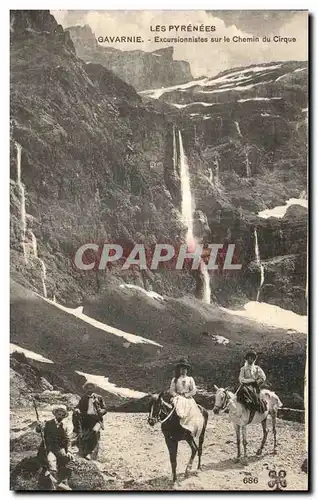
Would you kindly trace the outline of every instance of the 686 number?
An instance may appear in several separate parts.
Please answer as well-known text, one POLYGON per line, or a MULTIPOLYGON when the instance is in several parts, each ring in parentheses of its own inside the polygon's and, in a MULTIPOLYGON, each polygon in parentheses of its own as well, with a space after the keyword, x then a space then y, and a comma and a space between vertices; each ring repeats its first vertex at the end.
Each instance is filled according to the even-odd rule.
POLYGON ((258 482, 258 477, 244 477, 243 479, 243 483, 246 484, 257 484, 258 482))

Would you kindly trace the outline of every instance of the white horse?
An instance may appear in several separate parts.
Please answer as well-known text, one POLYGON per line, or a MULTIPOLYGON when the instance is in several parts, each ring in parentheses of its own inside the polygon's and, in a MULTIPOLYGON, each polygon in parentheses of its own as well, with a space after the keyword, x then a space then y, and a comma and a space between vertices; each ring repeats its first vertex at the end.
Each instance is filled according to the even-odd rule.
POLYGON ((249 424, 261 423, 263 431, 263 437, 260 448, 257 451, 256 455, 260 456, 266 443, 268 433, 267 424, 267 419, 269 413, 272 418, 272 427, 274 439, 274 448, 273 453, 277 454, 276 425, 277 409, 282 407, 282 403, 277 395, 273 392, 266 389, 260 390, 260 397, 266 401, 268 410, 263 413, 256 412, 251 422, 249 422, 250 414, 250 410, 246 409, 242 404, 237 401, 236 395, 227 389, 219 388, 215 385, 214 386, 216 391, 215 398, 215 405, 213 410, 216 415, 222 410, 228 409, 229 413, 229 419, 233 424, 236 432, 237 446, 237 456, 236 461, 239 461, 241 457, 241 430, 244 452, 243 463, 247 464, 247 441, 246 426, 249 424))

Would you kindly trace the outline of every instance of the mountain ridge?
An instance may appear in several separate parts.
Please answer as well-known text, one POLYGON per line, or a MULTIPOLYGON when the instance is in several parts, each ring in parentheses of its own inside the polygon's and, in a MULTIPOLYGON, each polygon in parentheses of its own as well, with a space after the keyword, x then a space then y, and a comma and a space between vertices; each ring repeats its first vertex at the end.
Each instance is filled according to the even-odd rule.
POLYGON ((172 82, 176 83, 183 83, 192 77, 190 66, 187 61, 175 60, 173 58, 174 47, 160 48, 151 52, 146 52, 138 49, 132 50, 122 50, 111 47, 105 47, 97 42, 96 38, 88 24, 84 26, 73 26, 65 28, 65 31, 69 33, 75 47, 78 56, 86 62, 99 63, 111 70, 118 76, 128 83, 134 86, 137 90, 141 90, 167 84, 172 82))

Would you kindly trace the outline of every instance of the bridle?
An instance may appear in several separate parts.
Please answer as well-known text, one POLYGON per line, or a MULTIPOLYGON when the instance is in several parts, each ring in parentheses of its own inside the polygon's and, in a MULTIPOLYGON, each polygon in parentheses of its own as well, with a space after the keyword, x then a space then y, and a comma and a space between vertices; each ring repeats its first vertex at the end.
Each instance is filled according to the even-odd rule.
POLYGON ((230 401, 230 396, 227 390, 228 389, 224 389, 224 391, 225 397, 221 407, 216 407, 221 411, 222 411, 226 409, 230 401))
POLYGON ((153 415, 153 411, 155 403, 153 403, 148 420, 153 419, 155 424, 156 423, 160 422, 162 424, 168 420, 172 415, 175 410, 174 406, 171 405, 163 400, 161 396, 159 396, 160 401, 159 403, 160 405, 158 413, 155 418, 153 415), (165 411, 164 406, 171 411, 165 411))

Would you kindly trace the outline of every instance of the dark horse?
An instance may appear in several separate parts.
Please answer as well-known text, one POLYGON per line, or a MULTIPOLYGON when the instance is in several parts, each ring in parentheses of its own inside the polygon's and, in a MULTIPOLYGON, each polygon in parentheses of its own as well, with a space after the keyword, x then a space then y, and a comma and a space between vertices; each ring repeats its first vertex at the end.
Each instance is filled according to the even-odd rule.
POLYGON ((199 439, 198 447, 191 433, 180 425, 180 419, 177 415, 173 406, 164 399, 164 392, 161 392, 158 397, 154 397, 149 409, 148 422, 153 427, 157 422, 161 422, 161 427, 169 452, 172 471, 173 481, 175 483, 177 479, 176 471, 177 465, 177 458, 178 442, 183 440, 187 442, 191 449, 191 456, 185 471, 185 477, 189 476, 195 456, 198 452, 198 470, 201 470, 201 460, 203 443, 208 419, 208 413, 206 409, 200 406, 198 406, 203 416, 204 422, 202 430, 199 439))

